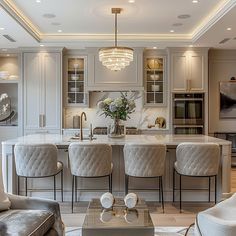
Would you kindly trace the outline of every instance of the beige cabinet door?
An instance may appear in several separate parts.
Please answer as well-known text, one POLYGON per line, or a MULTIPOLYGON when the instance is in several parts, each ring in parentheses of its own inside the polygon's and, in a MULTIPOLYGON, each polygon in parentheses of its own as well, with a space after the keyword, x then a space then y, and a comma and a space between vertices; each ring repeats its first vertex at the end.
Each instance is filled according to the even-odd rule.
POLYGON ((179 52, 181 53, 176 52, 178 53, 173 53, 171 57, 171 73, 172 87, 172 91, 178 92, 181 91, 186 91, 187 89, 187 82, 189 74, 188 65, 188 57, 187 53, 185 53, 179 52))
POLYGON ((24 53, 23 56, 23 61, 24 65, 23 66, 24 72, 23 76, 24 98, 24 129, 36 129, 40 127, 41 125, 42 120, 41 113, 41 75, 41 58, 40 54, 32 53, 24 53))
POLYGON ((24 86, 24 133, 31 133, 32 130, 34 133, 39 130, 46 132, 50 132, 50 130, 60 130, 61 122, 61 57, 60 53, 48 53, 28 52, 23 54, 24 72, 23 76, 24 86))
POLYGON ((189 87, 190 91, 204 91, 204 70, 205 72, 204 63, 204 56, 202 53, 192 52, 190 53, 189 54, 189 87))

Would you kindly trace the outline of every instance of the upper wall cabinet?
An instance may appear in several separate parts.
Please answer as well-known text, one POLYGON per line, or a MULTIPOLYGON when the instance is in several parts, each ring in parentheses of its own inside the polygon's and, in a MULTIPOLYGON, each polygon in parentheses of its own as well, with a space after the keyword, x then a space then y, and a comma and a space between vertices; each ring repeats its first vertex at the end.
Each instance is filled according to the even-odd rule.
POLYGON ((87 85, 87 56, 82 56, 69 55, 65 56, 65 63, 64 88, 64 92, 65 104, 67 107, 70 106, 88 106, 88 94, 85 90, 87 85))
POLYGON ((167 90, 166 81, 166 58, 165 54, 161 54, 159 51, 155 50, 146 50, 144 53, 144 106, 147 107, 165 106, 166 104, 166 94, 167 90))
POLYGON ((99 49, 94 49, 89 52, 88 65, 88 88, 87 86, 88 91, 114 91, 143 90, 143 49, 134 49, 134 60, 130 63, 131 64, 120 71, 112 71, 103 66, 99 59, 98 53, 99 49))
POLYGON ((61 53, 57 52, 27 52, 23 54, 23 72, 24 94, 24 130, 25 134, 32 133, 43 132, 60 133, 61 123, 61 53))
POLYGON ((180 48, 176 49, 169 49, 171 61, 170 61, 172 92, 207 92, 208 64, 208 49, 204 48, 190 49, 183 49, 180 48))

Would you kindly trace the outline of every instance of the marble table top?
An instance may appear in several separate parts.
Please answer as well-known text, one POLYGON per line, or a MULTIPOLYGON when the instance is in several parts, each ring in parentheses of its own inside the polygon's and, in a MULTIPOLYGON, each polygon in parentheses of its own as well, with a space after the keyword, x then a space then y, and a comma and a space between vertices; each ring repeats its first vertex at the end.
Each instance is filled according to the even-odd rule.
POLYGON ((127 135, 123 138, 110 138, 106 135, 96 135, 94 140, 90 141, 89 139, 81 141, 78 139, 74 139, 72 136, 55 134, 34 134, 20 137, 13 139, 7 140, 2 142, 2 145, 14 145, 17 143, 29 144, 38 143, 51 143, 57 145, 58 147, 63 146, 68 146, 72 142, 82 142, 89 143, 87 142, 96 143, 106 143, 112 145, 124 145, 128 143, 145 144, 165 143, 168 146, 176 146, 183 142, 200 142, 207 143, 212 142, 217 143, 220 145, 230 145, 232 142, 225 140, 203 135, 127 135))

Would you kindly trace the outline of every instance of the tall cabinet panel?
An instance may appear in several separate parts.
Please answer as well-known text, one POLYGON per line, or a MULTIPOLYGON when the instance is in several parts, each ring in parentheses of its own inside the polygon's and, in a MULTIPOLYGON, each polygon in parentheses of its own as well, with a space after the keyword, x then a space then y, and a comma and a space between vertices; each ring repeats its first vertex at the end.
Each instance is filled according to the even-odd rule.
POLYGON ((35 53, 28 52, 23 54, 24 60, 24 77, 23 75, 24 83, 24 130, 25 134, 42 132, 55 133, 60 133, 61 123, 61 54, 56 52, 50 53, 41 53, 43 52, 35 53))

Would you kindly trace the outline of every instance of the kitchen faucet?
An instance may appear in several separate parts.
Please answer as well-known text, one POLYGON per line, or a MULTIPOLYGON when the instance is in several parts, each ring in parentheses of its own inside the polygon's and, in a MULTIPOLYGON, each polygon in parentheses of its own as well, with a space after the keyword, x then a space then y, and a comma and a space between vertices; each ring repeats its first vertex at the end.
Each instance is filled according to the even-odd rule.
POLYGON ((80 116, 80 140, 83 140, 83 123, 82 125, 83 115, 86 122, 87 119, 86 114, 85 112, 82 112, 80 116))

